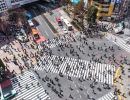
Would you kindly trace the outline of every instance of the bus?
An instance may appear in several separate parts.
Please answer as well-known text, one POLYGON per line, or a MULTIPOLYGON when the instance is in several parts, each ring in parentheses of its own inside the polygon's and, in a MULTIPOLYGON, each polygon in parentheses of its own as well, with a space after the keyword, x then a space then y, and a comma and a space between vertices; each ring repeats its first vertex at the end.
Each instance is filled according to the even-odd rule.
POLYGON ((64 18, 62 20, 63 25, 68 31, 72 31, 73 30, 72 26, 68 20, 64 18))

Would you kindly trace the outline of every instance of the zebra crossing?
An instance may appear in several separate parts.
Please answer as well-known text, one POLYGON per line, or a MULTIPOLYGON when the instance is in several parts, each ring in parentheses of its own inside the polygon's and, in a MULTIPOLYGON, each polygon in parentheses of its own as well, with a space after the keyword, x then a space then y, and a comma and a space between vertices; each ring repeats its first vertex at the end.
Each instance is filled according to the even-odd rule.
POLYGON ((99 100, 114 100, 115 96, 113 92, 112 91, 107 94, 98 99, 99 100))
POLYGON ((36 78, 33 72, 29 71, 24 72, 22 75, 20 75, 16 76, 16 77, 12 79, 11 78, 13 87, 17 92, 16 98, 15 96, 12 100, 49 100, 50 98, 45 92, 45 91, 36 78))
POLYGON ((58 37, 53 38, 55 39, 45 41, 43 44, 49 48, 53 48, 61 44, 74 41, 74 37, 77 35, 67 34, 65 34, 58 37))
POLYGON ((84 79, 88 78, 92 80, 95 79, 96 79, 96 81, 109 84, 113 85, 113 78, 115 70, 115 66, 106 64, 102 64, 94 62, 91 62, 91 63, 88 61, 82 60, 66 57, 62 57, 54 55, 52 56, 45 55, 40 59, 43 60, 39 62, 39 67, 38 65, 34 66, 34 70, 44 71, 44 70, 54 73, 58 73, 56 74, 62 73, 64 75, 78 78, 83 77, 84 79), (53 64, 58 63, 59 65, 55 65, 53 64), (55 60, 55 63, 54 62, 55 60), (60 61, 60 64, 59 63, 60 61))
POLYGON ((107 39, 115 43, 115 44, 123 49, 129 53, 130 53, 130 45, 125 43, 127 42, 122 39, 109 33, 106 35, 106 37, 107 39))

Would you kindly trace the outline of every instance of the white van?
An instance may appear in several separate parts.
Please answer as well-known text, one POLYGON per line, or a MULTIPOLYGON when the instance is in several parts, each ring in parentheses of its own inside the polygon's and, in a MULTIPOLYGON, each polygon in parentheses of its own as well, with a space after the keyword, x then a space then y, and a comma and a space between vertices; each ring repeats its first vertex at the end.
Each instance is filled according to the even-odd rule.
POLYGON ((113 28, 114 32, 117 33, 121 32, 122 31, 124 27, 123 27, 122 23, 118 23, 120 24, 116 24, 113 28))

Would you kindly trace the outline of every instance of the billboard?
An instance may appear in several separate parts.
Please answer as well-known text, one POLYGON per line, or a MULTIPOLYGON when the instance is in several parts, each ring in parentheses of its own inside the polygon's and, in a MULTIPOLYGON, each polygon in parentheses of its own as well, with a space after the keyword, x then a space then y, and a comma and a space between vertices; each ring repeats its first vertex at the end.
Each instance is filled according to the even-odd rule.
POLYGON ((76 4, 75 5, 79 3, 81 1, 79 0, 71 0, 72 4, 76 4))

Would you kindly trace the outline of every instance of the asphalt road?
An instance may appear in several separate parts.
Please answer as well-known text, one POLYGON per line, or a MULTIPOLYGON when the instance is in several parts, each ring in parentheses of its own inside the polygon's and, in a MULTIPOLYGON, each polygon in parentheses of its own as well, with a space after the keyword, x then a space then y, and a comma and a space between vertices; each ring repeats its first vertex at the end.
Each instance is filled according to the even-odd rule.
POLYGON ((61 77, 57 74, 47 72, 49 73, 47 73, 44 71, 37 71, 41 77, 41 79, 39 79, 40 82, 45 90, 49 93, 49 97, 52 98, 49 100, 72 100, 73 97, 73 100, 89 100, 88 97, 88 93, 90 97, 94 99, 91 99, 92 100, 98 100, 96 99, 93 98, 100 98, 101 97, 110 92, 111 92, 111 88, 110 90, 104 89, 103 90, 103 85, 102 83, 98 83, 95 85, 95 89, 94 90, 96 93, 95 95, 93 92, 93 89, 89 86, 94 83, 92 82, 94 81, 86 80, 82 82, 80 82, 78 78, 72 78, 74 77, 70 78, 73 80, 68 80, 68 77, 66 76, 61 77), (63 94, 63 97, 61 98, 60 99, 56 92, 53 92, 53 90, 57 90, 55 91, 59 92, 63 90, 64 91, 60 93, 63 94), (42 79, 46 80, 46 77, 49 77, 49 80, 45 81, 46 82, 42 81, 42 79), (99 86, 102 90, 99 92, 97 89, 99 86), (56 76, 59 80, 58 82, 55 80, 56 76), (54 84, 50 83, 50 80, 53 80, 54 84), (51 85, 51 87, 48 87, 48 83, 52 84, 51 85), (57 85, 59 84, 62 86, 57 85), (72 98, 70 96, 71 94, 72 98))
MULTIPOLYGON (((71 76, 73 77, 71 77, 73 81, 68 80, 67 75, 64 75, 64 77, 59 77, 58 73, 54 73, 56 66, 52 65, 51 62, 55 60, 49 59, 45 57, 45 58, 41 60, 43 60, 43 63, 45 63, 45 59, 50 63, 46 65, 43 64, 43 65, 39 67, 39 70, 35 69, 39 74, 39 75, 41 78, 39 80, 42 85, 47 92, 48 92, 51 99, 53 98, 53 100, 71 100, 70 95, 71 94, 74 100, 89 100, 87 94, 89 94, 90 98, 97 98, 94 100, 96 100, 101 97, 110 93, 114 89, 113 86, 110 85, 111 89, 109 90, 103 89, 103 84, 102 82, 98 82, 97 86, 96 84, 94 91, 98 94, 94 94, 92 88, 90 88, 90 84, 92 84, 92 81, 90 80, 86 80, 83 82, 79 82, 78 78, 71 76), (46 85, 51 82, 48 81, 44 82, 43 83, 42 78, 44 78, 47 76, 52 80, 53 80, 56 85, 54 85, 52 84, 50 88, 46 85), (61 93, 65 96, 63 98, 59 98, 57 94, 54 92, 52 91, 56 89, 58 91, 63 90, 63 93, 61 93), (57 77, 59 78, 59 82, 61 85, 61 87, 59 87, 57 82, 55 82, 55 77, 57 77), (42 70, 42 66, 43 68, 45 65, 46 69, 50 69, 50 72, 46 73, 46 71, 42 70), (102 91, 101 92, 97 91, 97 87, 101 87, 102 91), (71 86, 73 90, 70 89, 70 85, 71 86), (81 87, 82 89, 79 88, 81 87), (52 88, 53 86, 53 90, 52 88), (53 66, 55 67, 52 67, 53 66)), ((77 59, 77 57, 74 53, 74 56, 71 52, 70 54, 70 50, 74 49, 74 52, 76 52, 79 54, 81 61, 82 59, 88 61, 92 60, 92 58, 93 52, 96 56, 95 59, 101 59, 100 57, 105 55, 103 54, 107 54, 107 57, 108 58, 103 57, 102 61, 98 63, 106 64, 110 64, 117 65, 113 63, 115 62, 111 62, 107 59, 109 58, 108 56, 111 56, 114 52, 116 59, 120 60, 119 55, 120 57, 119 53, 122 54, 124 54, 122 50, 118 50, 118 47, 114 44, 111 42, 110 42, 104 38, 102 40, 95 38, 97 39, 87 39, 88 46, 87 44, 86 46, 83 40, 79 41, 79 37, 76 37, 76 42, 73 42, 66 40, 69 41, 64 44, 69 45, 67 46, 72 45, 73 48, 64 47, 63 51, 61 50, 59 51, 58 49, 61 47, 57 46, 51 48, 51 49, 54 56, 66 57, 66 53, 67 53, 69 58, 72 58, 77 59), (105 49, 107 48, 107 50, 109 46, 113 46, 113 47, 116 51, 117 52, 107 51, 106 53, 105 49), (87 47, 92 46, 92 42, 96 43, 95 44, 95 48, 94 48, 91 50, 87 47), (85 54, 81 54, 83 53, 76 47, 79 46, 81 47, 79 48, 85 52, 85 54), (98 47, 103 47, 102 50, 98 50, 97 51, 98 47), (105 46, 104 47, 104 42, 107 45, 105 46), (87 55, 89 54, 90 56, 87 55)), ((69 62, 67 59, 68 62, 64 61, 63 64, 59 65, 62 66, 59 68, 63 68, 68 64, 69 64, 71 68, 76 65, 76 61, 73 65, 71 62, 74 62, 72 61, 69 62)), ((54 57, 49 57, 52 58, 54 57)), ((93 100, 95 99, 90 99, 93 100)), ((104 98, 103 100, 105 100, 104 98)), ((97 69, 97 66, 96 67, 97 69)))
POLYGON ((41 13, 33 9, 32 10, 36 17, 33 19, 36 19, 39 23, 40 25, 38 27, 39 30, 42 35, 47 39, 52 39, 56 36, 55 35, 46 22, 44 18, 40 15, 38 14, 41 13))

